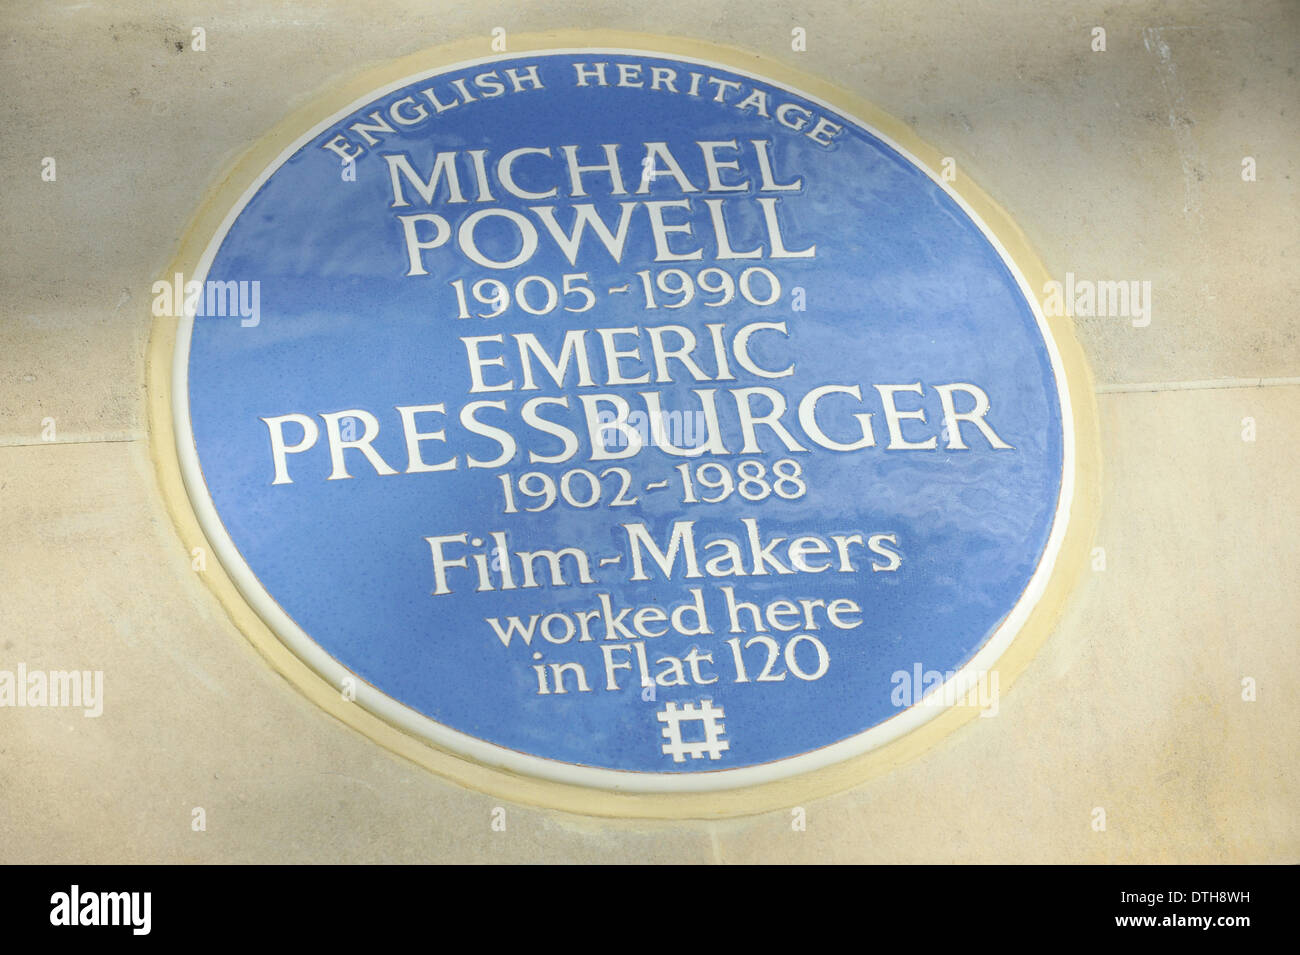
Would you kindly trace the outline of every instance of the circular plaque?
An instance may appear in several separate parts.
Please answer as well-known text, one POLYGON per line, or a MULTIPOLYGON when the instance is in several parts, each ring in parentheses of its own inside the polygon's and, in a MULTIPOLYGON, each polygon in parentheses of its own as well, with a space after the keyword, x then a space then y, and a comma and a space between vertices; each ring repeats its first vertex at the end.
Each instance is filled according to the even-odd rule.
POLYGON ((239 196, 227 195, 182 271, 159 283, 177 314, 170 392, 178 466, 199 524, 237 590, 277 640, 329 686, 340 702, 458 759, 553 783, 627 793, 720 792, 841 765, 901 738, 955 707, 997 712, 1000 662, 1049 591, 1076 498, 1076 419, 1061 341, 1041 312, 1021 261, 982 216, 953 163, 918 159, 919 146, 849 101, 738 67, 736 57, 675 53, 663 48, 555 45, 404 71, 291 130, 247 162, 239 196))

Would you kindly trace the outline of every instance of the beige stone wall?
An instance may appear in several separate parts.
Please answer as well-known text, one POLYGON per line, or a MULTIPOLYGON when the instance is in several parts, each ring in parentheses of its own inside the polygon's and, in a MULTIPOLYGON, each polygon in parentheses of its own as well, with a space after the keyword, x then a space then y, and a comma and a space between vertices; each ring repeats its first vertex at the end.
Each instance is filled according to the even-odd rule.
POLYGON ((103 669, 107 698, 98 720, 65 710, 0 709, 0 862, 877 861, 1299 862, 1300 650, 1300 339, 1296 314, 1299 5, 1283 2, 1162 2, 772 3, 671 0, 655 3, 171 3, 113 2, 9 4, 0 13, 0 166, 0 668, 103 669), (1075 320, 1098 385, 1104 475, 1099 540, 1107 565, 1082 581, 1059 627, 990 720, 973 720, 922 756, 847 793, 806 803, 807 832, 792 832, 788 810, 723 822, 604 821, 535 809, 459 788, 383 750, 316 708, 266 665, 196 574, 159 496, 150 454, 144 388, 150 286, 174 253, 188 217, 233 158, 312 93, 367 66, 447 40, 487 36, 496 25, 517 32, 595 26, 688 36, 745 47, 828 79, 903 119, 1010 211, 1054 276, 1152 281, 1155 307, 1148 328, 1114 318, 1075 320), (791 27, 807 29, 808 53, 790 50, 791 27), (206 29, 207 51, 187 49, 192 26, 206 29), (1107 52, 1091 51, 1091 27, 1107 29, 1107 52), (493 807, 507 807, 507 831, 490 830, 493 807), (1242 157, 1255 157, 1259 181, 1242 181, 1242 157), (44 156, 56 157, 57 182, 41 181, 44 156), (191 831, 191 808, 206 809, 207 831, 191 831), (1106 831, 1093 831, 1093 808, 1106 809, 1106 831), (1242 700, 1244 677, 1255 679, 1258 699, 1242 700))

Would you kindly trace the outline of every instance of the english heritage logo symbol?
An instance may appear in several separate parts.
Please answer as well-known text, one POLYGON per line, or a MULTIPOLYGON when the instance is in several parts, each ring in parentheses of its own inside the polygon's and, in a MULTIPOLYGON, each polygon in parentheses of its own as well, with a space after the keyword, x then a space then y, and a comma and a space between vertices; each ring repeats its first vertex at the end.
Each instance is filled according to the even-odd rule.
POLYGON ((286 645, 359 705, 442 748, 518 772, 587 786, 640 791, 695 791, 748 785, 827 765, 893 740, 936 714, 933 693, 898 694, 896 673, 943 673, 946 694, 986 677, 1040 595, 1062 539, 1071 493, 1073 438, 1061 357, 1016 265, 960 197, 877 130, 800 91, 711 62, 609 49, 502 55, 405 78, 318 125, 267 167, 214 235, 190 284, 260 290, 258 322, 189 310, 180 318, 173 390, 181 468, 202 527, 243 593, 286 645))

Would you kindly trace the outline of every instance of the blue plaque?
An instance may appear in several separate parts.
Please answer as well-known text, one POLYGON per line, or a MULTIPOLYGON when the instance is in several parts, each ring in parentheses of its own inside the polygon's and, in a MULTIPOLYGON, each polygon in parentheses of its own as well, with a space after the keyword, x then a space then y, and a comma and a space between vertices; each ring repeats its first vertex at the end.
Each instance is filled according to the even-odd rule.
POLYGON ((1074 441, 1062 360, 1032 293, 1010 256, 958 193, 879 130, 815 97, 729 66, 673 55, 606 49, 505 54, 405 77, 318 124, 268 165, 227 216, 190 276, 175 277, 186 311, 177 337, 173 389, 179 455, 192 502, 227 571, 280 640, 357 705, 441 749, 513 772, 591 787, 639 792, 716 790, 765 782, 846 760, 899 737, 980 687, 1040 597, 1060 546, 1072 491, 1074 441))

